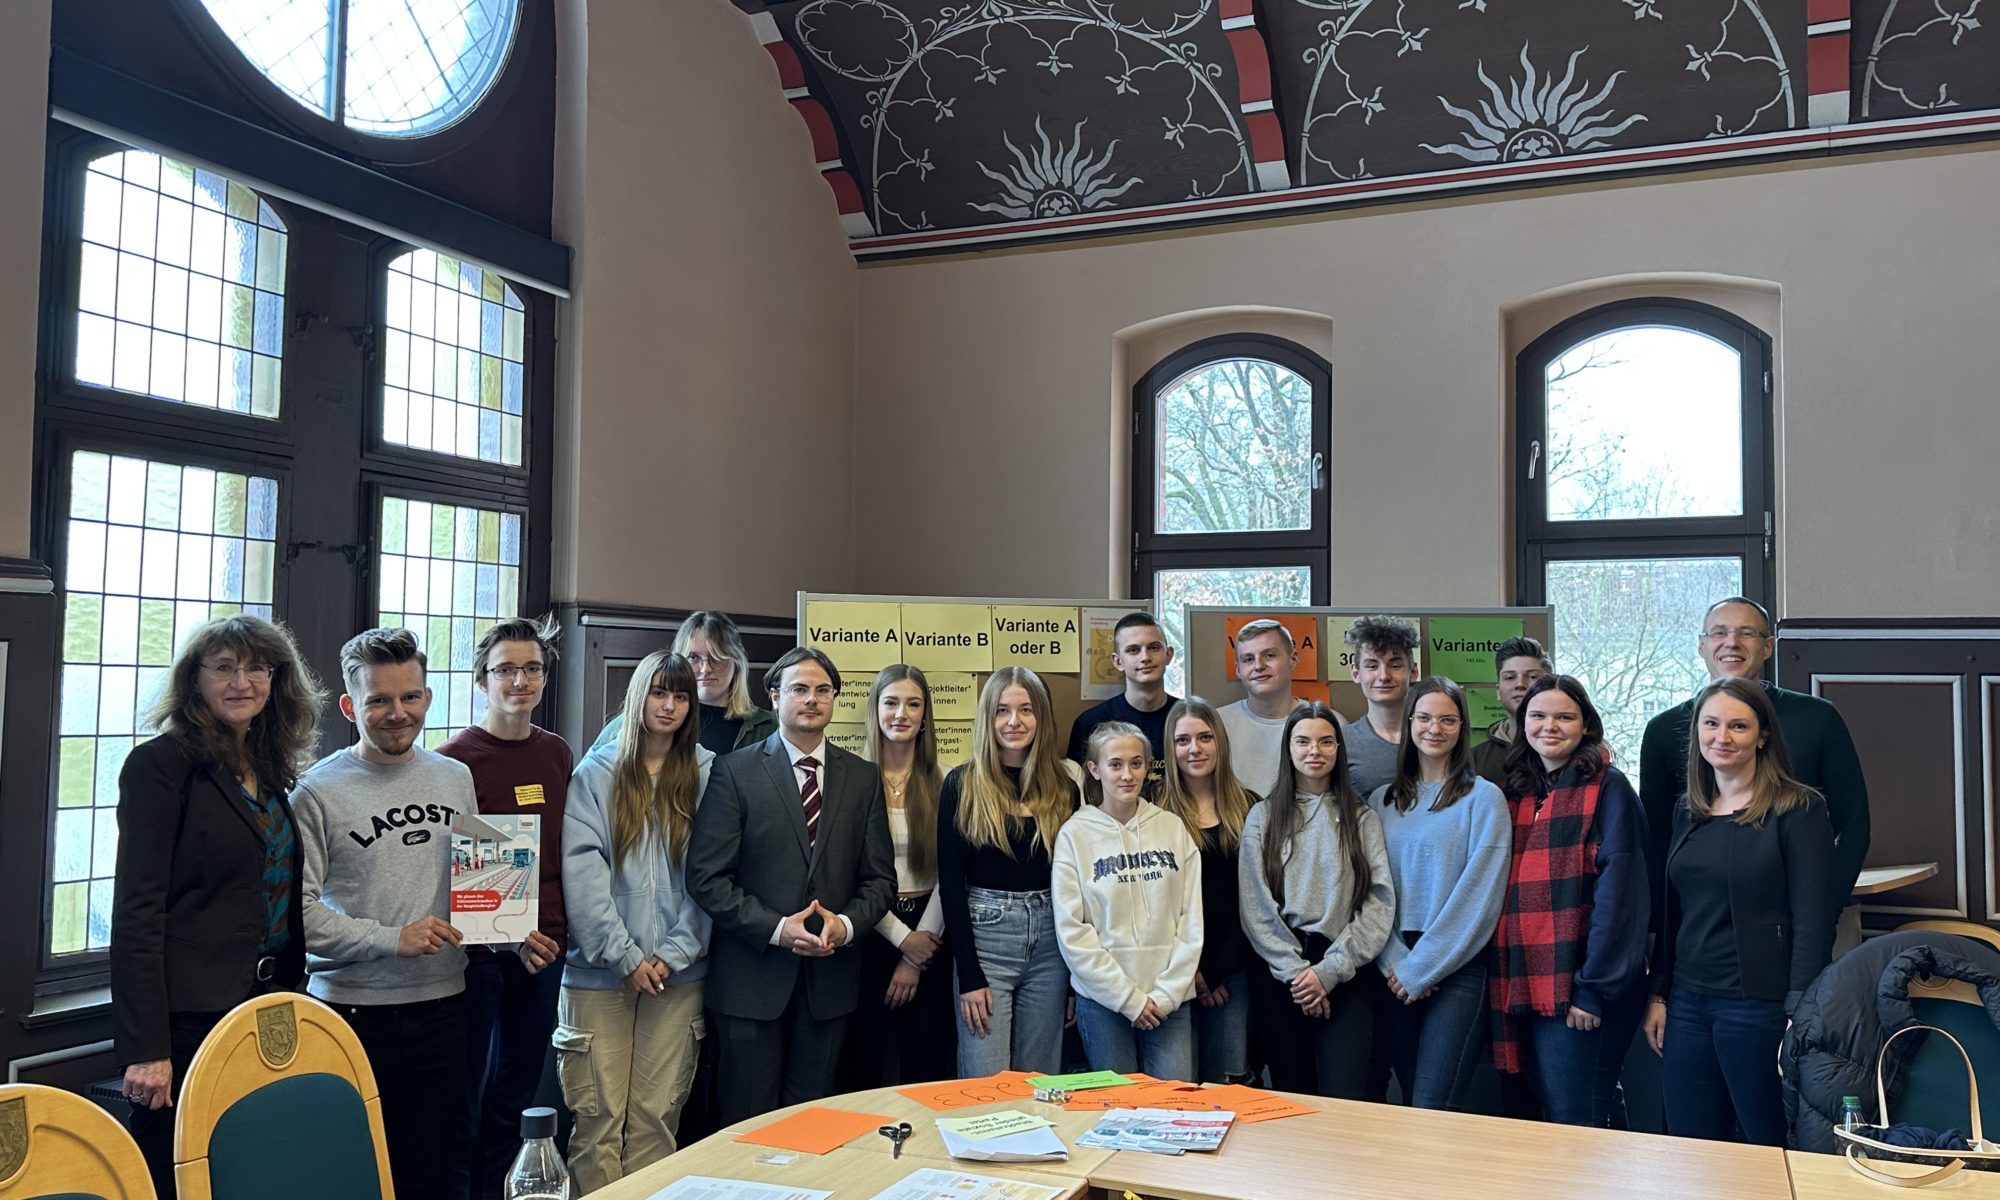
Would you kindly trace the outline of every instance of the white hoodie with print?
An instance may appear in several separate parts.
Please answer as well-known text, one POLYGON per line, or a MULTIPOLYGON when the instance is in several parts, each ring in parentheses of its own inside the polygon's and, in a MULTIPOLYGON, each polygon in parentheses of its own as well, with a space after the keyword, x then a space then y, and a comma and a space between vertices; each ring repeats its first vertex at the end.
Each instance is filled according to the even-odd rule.
POLYGON ((1170 1013, 1191 997, 1202 946, 1201 864, 1198 848, 1182 820, 1143 800, 1131 822, 1122 824, 1100 806, 1084 806, 1065 823, 1057 837, 1053 858, 1052 897, 1059 944, 1076 992, 1130 1020, 1138 1018, 1149 998, 1165 1013, 1170 1013))

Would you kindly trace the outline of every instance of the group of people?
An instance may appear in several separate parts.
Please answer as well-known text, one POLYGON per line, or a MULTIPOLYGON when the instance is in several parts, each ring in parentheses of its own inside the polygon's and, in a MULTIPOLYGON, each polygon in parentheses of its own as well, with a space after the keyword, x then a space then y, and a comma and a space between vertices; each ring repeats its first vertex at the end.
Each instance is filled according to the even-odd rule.
POLYGON ((840 1091, 1018 1069, 1049 1073, 1074 1066, 1203 1081, 1268 1080, 1282 1090, 1348 1097, 1457 1108, 1483 1059, 1510 1078, 1509 1111, 1577 1124, 1615 1124, 1623 1056, 1639 1032, 1661 1053, 1670 1132, 1783 1142, 1775 1053, 1790 1004, 1824 964, 1868 839, 1866 797, 1845 725, 1826 703, 1757 682, 1773 643, 1767 613, 1737 597, 1712 606, 1698 641, 1714 681, 1647 727, 1638 792, 1613 761, 1587 689, 1523 637, 1495 653, 1504 718, 1478 735, 1461 686, 1418 674, 1416 625, 1391 616, 1356 620, 1345 636, 1368 708, 1352 721, 1291 695, 1297 648, 1277 621, 1246 624, 1232 644, 1245 698, 1221 707, 1165 692, 1173 651, 1154 616, 1133 612, 1113 632, 1124 692, 1077 717, 1064 744, 1047 687, 1027 668, 996 669, 981 689, 967 762, 940 764, 927 679, 907 664, 882 669, 870 684, 865 758, 826 738, 843 679, 825 653, 798 646, 764 673, 769 709, 752 702, 743 639, 725 614, 700 612, 634 670, 620 710, 578 762, 562 739, 531 723, 557 652, 550 623, 508 619, 485 631, 473 661, 486 713, 431 752, 420 744, 430 698, 424 656, 408 630, 370 629, 342 648, 340 706, 358 740, 313 762, 323 693, 283 626, 245 615, 212 620, 191 635, 120 778, 120 847, 112 939, 114 1021, 134 1133, 169 1196, 172 1103, 202 1036, 234 1005, 269 990, 302 989, 337 1008, 374 1064, 397 1192, 450 1199, 495 1196, 551 1043, 573 1128, 569 1168, 585 1194, 674 1152, 685 1108, 711 1127, 840 1091), (542 815, 539 929, 515 947, 466 947, 450 919, 451 829, 475 812, 542 815))

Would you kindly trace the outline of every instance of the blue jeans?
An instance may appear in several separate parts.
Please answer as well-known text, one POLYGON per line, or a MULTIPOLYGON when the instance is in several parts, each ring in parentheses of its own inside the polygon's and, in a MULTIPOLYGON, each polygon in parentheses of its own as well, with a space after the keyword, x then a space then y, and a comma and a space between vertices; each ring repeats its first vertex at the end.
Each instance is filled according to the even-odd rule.
POLYGON ((531 975, 510 946, 468 956, 465 979, 466 1099, 461 1133, 469 1150, 473 1200, 498 1200, 504 1179, 521 1144, 519 1129, 522 1109, 531 1106, 542 1076, 556 1017, 562 967, 560 960, 531 975))
MULTIPOLYGON (((961 1014, 958 1024, 958 1070, 961 1077, 978 1078, 1009 1069, 1047 1073, 1061 1070, 1063 1036, 1069 992, 1068 973, 1056 939, 1050 892, 1007 892, 974 887, 967 893, 976 955, 993 1000, 989 1034, 981 1036, 969 1030, 961 1014)), ((958 981, 959 996, 966 990, 963 979, 958 981)))
POLYGON ((1476 956, 1473 961, 1440 981, 1431 997, 1405 1005, 1384 987, 1377 1035, 1386 1043, 1391 1068, 1399 1080, 1406 1102, 1420 1108, 1461 1110, 1464 1096, 1488 1039, 1490 1029, 1486 993, 1486 969, 1483 956, 1476 956))
POLYGON ((1548 1121, 1560 1124, 1602 1126, 1605 1115, 1597 1102, 1596 1084, 1601 1042, 1601 1030, 1580 1031, 1569 1028, 1564 1017, 1526 1015, 1517 1020, 1522 1043, 1524 1074, 1548 1121))
POLYGON ((1249 978, 1245 971, 1239 970, 1220 982, 1229 997, 1224 1004, 1206 1008, 1197 1000, 1189 1000, 1187 1007, 1191 1008, 1199 1082, 1241 1082, 1249 1077, 1249 978))
POLYGON ((1159 1080, 1192 1081, 1194 1062, 1193 1028, 1188 1003, 1176 1008, 1158 1027, 1149 1031, 1138 1030, 1123 1015, 1080 994, 1076 998, 1077 1025, 1086 1049, 1090 1068, 1095 1071, 1110 1070, 1124 1075, 1138 1070, 1159 1080))
POLYGON ((1781 1002, 1702 995, 1677 986, 1671 990, 1662 1053, 1662 1083, 1668 1131, 1673 1135, 1733 1141, 1739 1124, 1747 1142, 1783 1147, 1787 1131, 1782 1091, 1776 1060, 1787 1022, 1781 1002))

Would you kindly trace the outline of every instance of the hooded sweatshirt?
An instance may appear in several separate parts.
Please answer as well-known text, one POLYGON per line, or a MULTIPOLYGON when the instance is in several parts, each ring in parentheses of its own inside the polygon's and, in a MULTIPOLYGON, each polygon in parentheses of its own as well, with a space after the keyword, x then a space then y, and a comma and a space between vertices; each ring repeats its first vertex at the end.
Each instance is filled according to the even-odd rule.
MULTIPOLYGON (((562 978, 563 986, 587 990, 616 990, 646 959, 657 956, 669 969, 668 987, 696 982, 706 976, 711 920, 685 889, 685 844, 679 857, 671 855, 664 839, 643 838, 614 869, 611 859, 611 811, 616 744, 592 747, 571 778, 563 819, 562 872, 570 944, 562 978)), ((715 754, 697 745, 696 803, 705 791, 715 754)))
POLYGON ((1133 1021, 1150 998, 1163 1013, 1171 1013, 1191 996, 1202 945, 1200 852, 1181 819, 1142 799, 1131 822, 1122 824, 1101 806, 1084 806, 1063 826, 1055 843, 1051 888, 1059 945, 1077 992, 1133 1021))

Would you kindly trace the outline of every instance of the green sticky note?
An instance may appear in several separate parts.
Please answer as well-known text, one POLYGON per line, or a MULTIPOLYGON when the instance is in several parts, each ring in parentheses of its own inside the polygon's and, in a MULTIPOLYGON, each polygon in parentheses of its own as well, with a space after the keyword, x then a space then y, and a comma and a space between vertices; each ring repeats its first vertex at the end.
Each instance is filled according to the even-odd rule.
POLYGON ((1465 688, 1471 725, 1472 745, 1476 746, 1486 741, 1486 730, 1509 714, 1500 701, 1495 688, 1487 686, 1472 686, 1465 688))
POLYGON ((1031 1087, 1060 1089, 1070 1091, 1077 1091, 1126 1085, 1133 1082, 1130 1078, 1111 1071, 1090 1072, 1056 1075, 1033 1076, 1026 1081, 1031 1087))
POLYGON ((1468 617, 1438 617, 1429 618, 1423 665, 1426 676, 1446 676, 1462 684, 1498 682, 1494 654, 1501 642, 1523 635, 1523 622, 1517 618, 1468 617))
POLYGON ((1044 1118, 1020 1111, 1008 1110, 977 1116, 953 1118, 937 1118, 936 1125, 970 1140, 987 1140, 1031 1131, 1049 1126, 1051 1122, 1044 1118))

